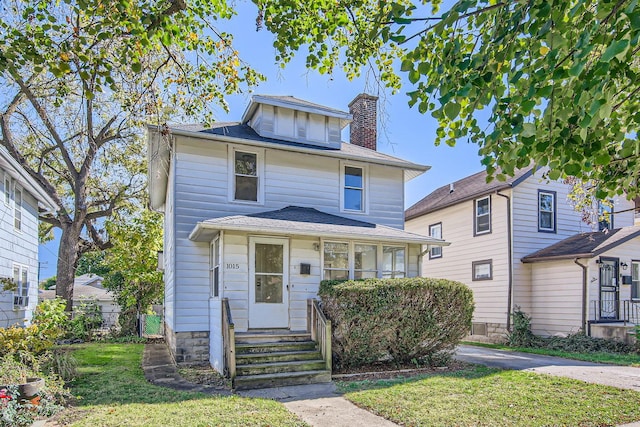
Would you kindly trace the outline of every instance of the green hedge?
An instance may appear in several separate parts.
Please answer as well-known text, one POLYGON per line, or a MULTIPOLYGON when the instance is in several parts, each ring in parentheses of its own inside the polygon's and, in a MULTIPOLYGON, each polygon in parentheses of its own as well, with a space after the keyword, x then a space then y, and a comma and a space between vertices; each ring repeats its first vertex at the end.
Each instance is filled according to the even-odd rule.
POLYGON ((333 337, 332 344, 334 368, 353 367, 383 361, 402 363, 433 359, 436 355, 451 354, 458 342, 469 333, 474 306, 472 292, 465 284, 443 279, 419 278, 400 279, 370 279, 359 281, 321 281, 319 294, 325 315, 332 321, 333 337))

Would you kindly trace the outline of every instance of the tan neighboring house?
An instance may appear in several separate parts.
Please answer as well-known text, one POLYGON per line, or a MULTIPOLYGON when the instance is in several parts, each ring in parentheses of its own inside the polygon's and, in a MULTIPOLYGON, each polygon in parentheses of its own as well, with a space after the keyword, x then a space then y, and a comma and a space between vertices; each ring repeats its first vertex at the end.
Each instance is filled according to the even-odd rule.
MULTIPOLYGON (((100 276, 92 274, 86 274, 76 277, 74 281, 73 300, 73 306, 76 307, 88 301, 95 302, 100 308, 103 318, 102 328, 110 328, 116 325, 120 311, 120 308, 110 291, 104 288, 102 284, 104 279, 100 276)), ((51 299, 55 298, 55 288, 48 290, 39 290, 39 300, 51 299)))
POLYGON ((426 234, 451 242, 449 247, 434 247, 423 259, 422 271, 425 276, 447 278, 464 282, 472 288, 476 305, 471 334, 473 339, 495 341, 503 339, 511 324, 510 314, 516 306, 532 317, 532 332, 541 335, 565 335, 582 329, 592 334, 603 334, 601 326, 638 321, 640 274, 640 227, 634 227, 634 203, 621 198, 613 199, 613 211, 608 221, 593 221, 590 226, 566 199, 571 188, 562 182, 543 179, 542 172, 527 168, 518 171, 505 182, 494 181, 486 183, 486 172, 479 172, 436 190, 405 211, 406 231, 426 234))

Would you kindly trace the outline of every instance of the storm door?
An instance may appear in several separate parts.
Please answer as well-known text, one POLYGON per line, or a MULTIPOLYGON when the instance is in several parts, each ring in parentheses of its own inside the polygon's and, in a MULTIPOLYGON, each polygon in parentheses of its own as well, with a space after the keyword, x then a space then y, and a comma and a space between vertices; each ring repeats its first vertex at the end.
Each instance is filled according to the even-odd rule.
POLYGON ((599 279, 600 287, 600 310, 599 317, 603 320, 615 320, 619 319, 619 294, 618 271, 618 258, 601 258, 599 263, 600 271, 599 279))
POLYGON ((288 291, 288 239, 260 238, 250 238, 249 267, 249 328, 287 328, 289 324, 288 302, 289 298, 288 291))

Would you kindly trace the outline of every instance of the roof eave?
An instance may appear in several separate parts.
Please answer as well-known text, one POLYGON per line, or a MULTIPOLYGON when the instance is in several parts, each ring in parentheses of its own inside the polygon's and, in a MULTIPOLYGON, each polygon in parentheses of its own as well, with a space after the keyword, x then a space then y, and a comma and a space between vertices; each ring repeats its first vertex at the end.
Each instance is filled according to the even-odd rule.
POLYGON ((533 263, 546 261, 567 260, 580 259, 589 258, 593 258, 597 254, 590 252, 586 253, 572 254, 566 254, 553 256, 535 257, 532 258, 524 257, 521 260, 522 263, 533 263))
POLYGON ((368 241, 393 242, 412 243, 417 244, 437 246, 449 246, 451 243, 439 239, 416 237, 407 237, 401 238, 393 237, 375 236, 364 234, 338 232, 314 231, 295 232, 286 227, 270 227, 268 228, 256 226, 242 226, 223 224, 214 224, 205 222, 198 222, 188 237, 190 241, 203 242, 209 242, 220 231, 231 231, 266 234, 289 235, 294 235, 324 238, 337 238, 368 241))
POLYGON ((340 119, 341 128, 345 127, 351 122, 353 118, 352 114, 346 112, 342 112, 334 109, 323 108, 320 106, 316 107, 282 99, 278 99, 259 95, 253 95, 246 109, 242 116, 242 123, 246 123, 253 115, 258 105, 262 104, 291 109, 340 119))

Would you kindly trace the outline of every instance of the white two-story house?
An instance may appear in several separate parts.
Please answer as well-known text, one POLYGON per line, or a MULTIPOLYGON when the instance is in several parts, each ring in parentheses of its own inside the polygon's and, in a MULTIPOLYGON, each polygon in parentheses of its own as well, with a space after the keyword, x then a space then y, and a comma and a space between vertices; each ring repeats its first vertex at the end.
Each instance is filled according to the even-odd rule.
POLYGON ((472 332, 473 339, 494 341, 503 339, 511 324, 510 314, 517 306, 532 318, 532 331, 540 335, 566 335, 580 330, 602 336, 601 324, 637 321, 640 307, 640 227, 634 227, 634 203, 621 198, 612 199, 612 209, 603 204, 602 208, 610 211, 606 221, 583 221, 583 214, 575 210, 567 198, 571 188, 563 182, 543 179, 541 171, 527 168, 518 171, 505 182, 495 180, 487 184, 485 172, 480 172, 433 191, 406 211, 406 229, 415 233, 425 233, 452 243, 447 248, 435 247, 423 259, 423 274, 430 277, 442 277, 464 282, 474 291, 475 309, 472 332))
MULTIPOLYGON (((218 124, 208 130, 198 126, 149 127, 149 179, 151 208, 165 213, 164 259, 166 340, 178 362, 209 361, 214 368, 233 376, 236 362, 239 376, 250 377, 249 360, 239 360, 241 347, 261 339, 257 335, 271 333, 264 341, 278 341, 285 353, 289 352, 282 342, 303 340, 311 328, 310 299, 316 297, 321 279, 419 276, 423 252, 431 245, 443 245, 443 240, 404 231, 404 183, 425 172, 429 167, 402 160, 376 151, 376 97, 361 94, 352 101, 349 113, 286 96, 254 96, 239 122, 218 124), (230 354, 229 326, 232 322, 239 354, 230 354), (350 143, 341 142, 341 130, 350 123, 350 143)), ((270 371, 283 375, 278 367, 270 367, 270 371)))
POLYGON ((26 172, 4 147, 0 146, 0 278, 12 280, 15 289, 6 290, 0 282, 0 328, 16 325, 25 326, 29 324, 38 300, 38 225, 39 209, 54 210, 56 205, 37 182, 26 172))

